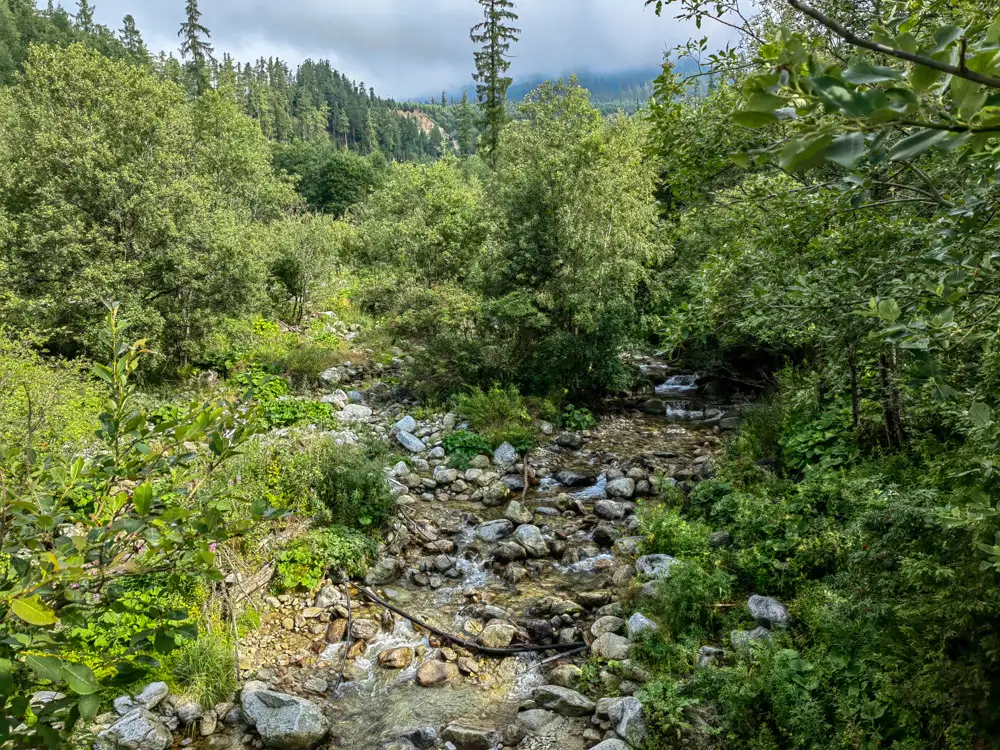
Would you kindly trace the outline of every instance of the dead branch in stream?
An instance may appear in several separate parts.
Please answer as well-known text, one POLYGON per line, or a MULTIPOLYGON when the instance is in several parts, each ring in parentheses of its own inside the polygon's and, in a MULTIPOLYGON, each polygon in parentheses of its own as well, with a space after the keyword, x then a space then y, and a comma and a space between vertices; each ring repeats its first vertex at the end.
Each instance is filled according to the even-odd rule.
POLYGON ((463 638, 442 631, 388 603, 369 590, 363 587, 357 589, 369 600, 402 617, 414 624, 449 642, 467 649, 489 656, 504 657, 527 653, 550 651, 578 651, 586 649, 588 645, 582 642, 563 644, 518 646, 500 649, 485 647, 463 638))

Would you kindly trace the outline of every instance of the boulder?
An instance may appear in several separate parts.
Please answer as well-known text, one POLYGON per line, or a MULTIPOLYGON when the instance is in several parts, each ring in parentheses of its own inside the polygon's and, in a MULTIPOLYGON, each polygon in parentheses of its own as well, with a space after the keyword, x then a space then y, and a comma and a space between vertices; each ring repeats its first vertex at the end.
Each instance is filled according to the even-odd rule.
POLYGON ((392 430, 393 433, 405 432, 413 434, 417 429, 417 424, 415 420, 412 416, 405 416, 394 424, 392 430))
POLYGON ((181 724, 186 727, 201 719, 203 712, 201 705, 197 702, 187 698, 175 706, 175 712, 177 717, 181 724))
POLYGON ((552 685, 546 685, 537 688, 532 692, 532 697, 536 705, 554 712, 560 715, 570 717, 581 717, 593 715, 596 706, 594 702, 585 696, 571 689, 552 685))
POLYGON ((337 414, 338 420, 351 422, 358 421, 364 421, 370 419, 373 415, 373 411, 371 408, 357 404, 348 404, 342 411, 337 414))
POLYGON ((604 499, 596 502, 594 510, 595 515, 604 520, 615 521, 622 520, 625 516, 625 508, 621 503, 611 500, 604 499))
POLYGON ((725 650, 720 648, 705 645, 699 648, 698 657, 698 667, 705 668, 709 667, 725 656, 725 650))
POLYGON ((774 598, 752 595, 747 603, 750 613, 759 623, 775 627, 785 627, 791 621, 786 607, 774 598))
POLYGON ((555 438, 555 443, 561 447, 571 450, 578 450, 582 448, 584 443, 584 439, 579 433, 573 432, 564 432, 555 438))
POLYGON ((639 409, 643 412, 649 414, 665 414, 667 409, 667 403, 662 399, 654 398, 646 401, 639 406, 639 409))
POLYGON ((396 433, 396 440, 404 448, 412 453, 420 453, 427 449, 424 442, 411 433, 403 431, 396 433))
POLYGON ((628 477, 623 477, 608 481, 606 488, 606 494, 610 497, 627 499, 632 497, 635 493, 636 484, 634 480, 628 477))
POLYGON ((322 609, 326 609, 345 601, 344 595, 336 587, 328 585, 323 587, 316 596, 315 603, 315 607, 322 609))
POLYGON ((597 745, 593 746, 592 750, 632 750, 624 741, 617 739, 609 739, 601 742, 597 745))
POLYGON ((516 463, 519 457, 517 450, 509 443, 505 442, 494 451, 493 458, 494 464, 498 466, 510 466, 516 463))
POLYGON ((610 616, 604 616, 595 621, 591 627, 591 632, 594 637, 598 638, 606 633, 620 633, 622 629, 626 626, 626 621, 618 617, 610 616))
POLYGON ((488 623, 479 637, 479 641, 482 646, 495 649, 503 649, 510 646, 517 632, 516 628, 511 624, 502 620, 495 619, 488 623))
POLYGON ((558 472, 554 475, 554 479, 561 485, 571 488, 592 486, 596 482, 597 478, 596 472, 590 471, 564 470, 558 472))
POLYGON ((492 750, 498 743, 500 738, 496 731, 466 726, 454 723, 444 728, 441 733, 441 738, 446 742, 450 742, 458 750, 492 750))
POLYGON ((618 735, 634 748, 644 747, 649 734, 647 725, 644 718, 642 704, 635 697, 627 697, 613 704, 610 708, 609 715, 618 735))
POLYGON ((530 556, 537 558, 542 558, 548 556, 549 552, 548 545, 543 537, 539 528, 529 524, 525 524, 518 527, 514 532, 513 539, 524 548, 530 556))
POLYGON ((557 666, 549 673, 548 678, 549 683, 555 685, 575 690, 579 685, 583 671, 578 667, 571 664, 557 666))
POLYGON ((115 712, 120 716, 124 716, 139 708, 150 710, 159 705, 169 694, 169 687, 163 682, 155 682, 148 685, 139 693, 133 696, 122 696, 112 701, 115 712))
POLYGON ((752 631, 738 630, 731 631, 730 640, 734 648, 744 648, 752 644, 767 641, 771 639, 771 634, 765 627, 759 627, 752 631))
POLYGON ((519 502, 515 500, 509 503, 505 511, 505 518, 516 524, 530 524, 533 518, 534 513, 519 502))
POLYGON ((481 524, 476 530, 477 537, 483 541, 493 543, 510 536, 514 531, 514 524, 510 521, 506 519, 499 519, 481 524))
POLYGON ((254 727, 266 746, 279 750, 308 750, 316 746, 326 735, 329 730, 329 722, 318 707, 308 700, 270 690, 264 683, 250 682, 245 685, 241 693, 240 700, 243 714, 250 725, 254 727))
POLYGON ((379 560, 373 568, 371 568, 365 577, 365 580, 368 585, 377 586, 389 583, 397 578, 402 573, 402 565, 398 559, 390 557, 386 557, 379 560))
POLYGON ((548 726, 559 719, 558 715, 551 711, 543 709, 530 709, 520 713, 517 717, 517 724, 523 728, 529 734, 538 734, 548 726))
POLYGON ((333 405, 341 409, 347 405, 350 401, 348 395, 342 390, 337 390, 332 393, 325 395, 320 398, 320 402, 333 405))
POLYGON ((436 745, 438 738, 438 731, 433 727, 427 726, 406 730, 400 737, 406 740, 419 750, 428 750, 436 745))
POLYGON ((144 707, 138 707, 127 713, 111 726, 98 734, 94 750, 167 750, 173 743, 172 734, 160 718, 144 707))
POLYGON ((452 663, 435 660, 429 660, 422 663, 418 668, 416 678, 418 684, 423 687, 436 687, 441 686, 459 677, 459 670, 456 664, 452 663))
POLYGON ((343 376, 339 368, 335 367, 328 369, 320 374, 319 377, 320 381, 326 385, 331 386, 339 384, 342 380, 343 376))
POLYGON ((433 478, 439 485, 448 485, 452 484, 458 480, 459 473, 458 470, 447 468, 443 466, 439 466, 434 469, 433 478))
POLYGON ((638 559, 636 563, 637 574, 642 578, 649 580, 656 580, 669 578, 672 568, 680 562, 669 555, 657 554, 644 556, 638 559))
POLYGON ((378 656, 378 662, 381 667, 388 669, 400 670, 408 667, 413 662, 414 656, 414 649, 407 647, 399 647, 380 652, 378 656))
POLYGON ((631 648, 631 642, 626 638, 622 637, 610 632, 603 634, 595 640, 591 646, 591 652, 596 656, 603 659, 619 661, 628 658, 631 648))
POLYGON ((494 557, 501 562, 513 562, 525 559, 527 557, 527 553, 521 545, 511 541, 500 542, 500 544, 494 552, 494 557))
POLYGON ((629 638, 634 638, 636 635, 647 632, 654 632, 658 630, 658 625, 654 622, 640 613, 635 613, 629 619, 627 623, 627 630, 629 638))

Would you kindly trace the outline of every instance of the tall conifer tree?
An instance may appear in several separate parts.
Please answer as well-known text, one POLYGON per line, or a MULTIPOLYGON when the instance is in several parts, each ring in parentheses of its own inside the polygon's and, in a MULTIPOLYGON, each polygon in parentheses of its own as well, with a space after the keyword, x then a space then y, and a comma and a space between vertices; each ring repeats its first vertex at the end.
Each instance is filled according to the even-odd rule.
POLYGON ((518 20, 513 0, 477 0, 484 10, 484 21, 471 29, 471 40, 482 47, 475 54, 477 93, 483 113, 483 149, 490 162, 495 165, 500 133, 507 119, 506 108, 507 92, 513 81, 507 74, 510 67, 509 52, 511 45, 519 39, 520 29, 511 26, 518 20))
POLYGON ((78 5, 78 10, 76 15, 74 24, 77 29, 85 33, 91 33, 94 29, 94 7, 86 0, 79 0, 78 5))
POLYGON ((211 37, 211 33, 200 21, 202 15, 198 7, 197 0, 187 0, 186 11, 186 21, 182 23, 178 35, 182 39, 181 48, 181 53, 186 58, 189 72, 193 80, 196 91, 200 96, 209 86, 209 62, 212 58, 213 48, 208 41, 211 37))
POLYGON ((467 92, 463 92, 461 103, 458 116, 459 134, 458 132, 459 149, 462 156, 471 156, 475 151, 475 116, 472 107, 469 102, 467 92))
POLYGON ((123 20, 123 26, 119 33, 119 37, 122 44, 134 62, 149 63, 150 58, 148 49, 143 40, 140 32, 132 15, 126 15, 123 20))

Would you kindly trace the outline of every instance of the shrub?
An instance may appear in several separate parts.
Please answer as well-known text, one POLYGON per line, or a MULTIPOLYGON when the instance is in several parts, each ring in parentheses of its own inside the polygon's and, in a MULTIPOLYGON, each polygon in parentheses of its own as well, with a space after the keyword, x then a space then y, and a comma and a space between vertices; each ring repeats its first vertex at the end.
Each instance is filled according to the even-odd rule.
POLYGON ((455 409, 468 420, 474 429, 485 437, 493 448, 505 442, 509 442, 520 450, 529 450, 536 444, 537 438, 526 403, 516 387, 495 384, 486 391, 479 389, 470 389, 454 398, 455 409))
POLYGON ((367 455, 363 449, 353 446, 339 446, 328 440, 317 444, 310 450, 309 459, 316 472, 313 488, 319 502, 325 506, 332 522, 349 528, 378 529, 386 523, 395 508, 395 502, 383 469, 383 462, 367 455))
POLYGON ((708 555, 711 529, 700 522, 684 520, 678 509, 661 505, 644 507, 641 517, 641 529, 646 538, 643 543, 644 551, 648 554, 665 554, 682 558, 700 558, 708 555))
POLYGON ((175 689, 207 709, 232 698, 237 689, 235 653, 231 641, 218 635, 206 634, 186 644, 169 657, 165 665, 172 685, 175 689))
POLYGON ((463 430, 454 432, 444 438, 443 445, 451 457, 451 463, 455 468, 464 469, 468 468, 470 462, 473 457, 490 453, 491 447, 490 442, 479 434, 463 430))
POLYGON ((677 747, 684 733, 691 729, 691 724, 687 714, 690 708, 698 705, 699 701, 695 698, 683 694, 679 686, 673 680, 657 680, 646 685, 638 696, 644 707, 644 714, 651 737, 647 746, 653 750, 677 747))
POLYGON ((655 597, 650 607, 651 612, 665 627, 668 634, 674 637, 687 633, 709 633, 720 620, 720 612, 715 605, 727 601, 732 595, 733 577, 719 569, 703 567, 692 561, 681 563, 672 568, 670 577, 658 583, 655 597))
POLYGON ((568 404, 564 409, 561 415, 561 422, 563 427, 570 431, 581 431, 589 429, 593 427, 597 424, 597 420, 589 409, 583 408, 576 408, 572 404, 568 404))
POLYGON ((331 569, 339 571, 350 577, 363 575, 377 553, 377 544, 374 539, 340 526, 314 530, 296 540, 275 556, 279 585, 286 590, 305 589, 310 591, 315 589, 331 569))

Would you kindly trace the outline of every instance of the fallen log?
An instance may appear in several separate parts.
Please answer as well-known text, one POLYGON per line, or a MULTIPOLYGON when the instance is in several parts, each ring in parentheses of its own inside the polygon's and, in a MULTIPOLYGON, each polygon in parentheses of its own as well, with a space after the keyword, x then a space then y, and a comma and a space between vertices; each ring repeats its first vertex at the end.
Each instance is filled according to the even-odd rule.
POLYGON ((369 590, 363 587, 357 587, 361 594, 374 603, 406 619, 412 623, 455 645, 489 656, 504 657, 527 653, 532 653, 548 651, 580 651, 588 648, 587 643, 577 642, 562 644, 515 646, 501 649, 486 647, 464 638, 447 633, 390 604, 369 590))

